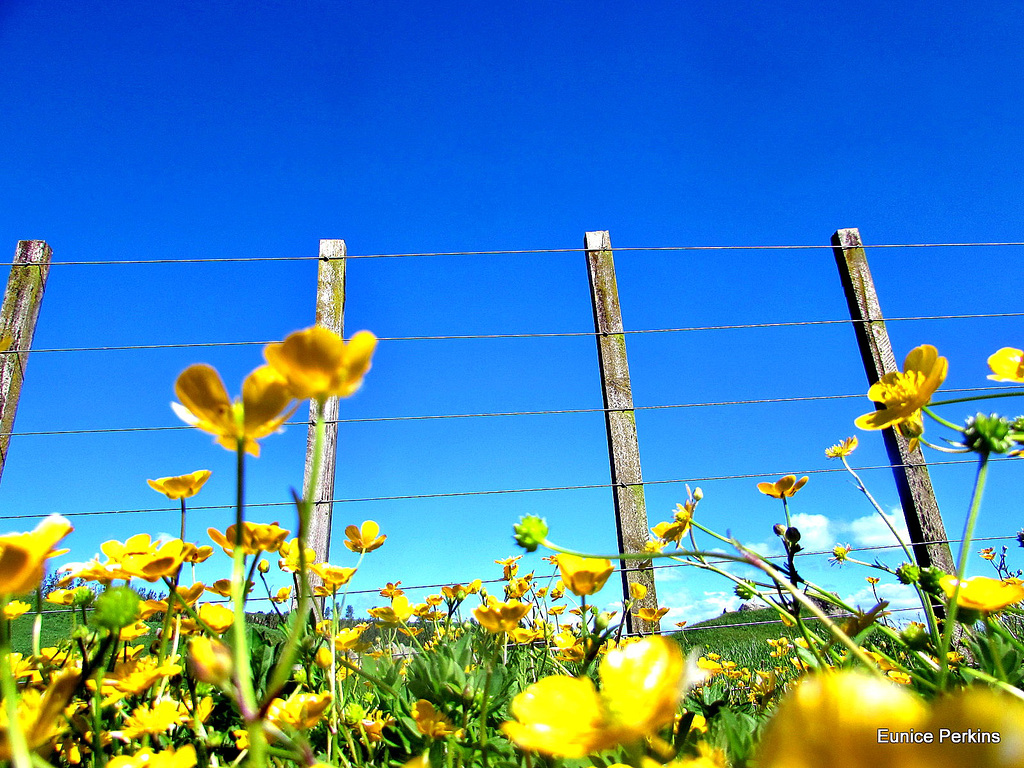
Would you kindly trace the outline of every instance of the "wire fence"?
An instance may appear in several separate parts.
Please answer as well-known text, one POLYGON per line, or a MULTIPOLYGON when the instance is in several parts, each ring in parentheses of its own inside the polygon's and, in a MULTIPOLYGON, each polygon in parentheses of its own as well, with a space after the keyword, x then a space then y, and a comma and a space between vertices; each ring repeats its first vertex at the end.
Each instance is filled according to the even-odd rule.
MULTIPOLYGON (((612 483, 592 483, 334 498, 330 503, 339 504, 606 489, 618 487, 612 483)), ((550 416, 605 413, 616 409, 602 408, 547 409, 375 416, 332 420, 336 424, 348 424, 550 416)), ((642 411, 809 403, 864 398, 864 392, 659 404, 638 404, 633 410, 642 411)), ((624 330, 625 335, 677 334, 827 326, 852 326, 860 321, 845 319, 684 326, 624 330)), ((52 347, 31 350, 33 354, 59 354, 263 346, 276 340, 211 341, 105 346, 52 347)), ((319 256, 283 256, 279 257, 234 257, 161 259, 53 261, 51 267, 221 263, 319 261, 319 256)), ((381 336, 380 342, 408 342, 576 338, 592 338, 601 335, 593 331, 540 332, 535 333, 381 336)), ((159 433, 194 429, 188 425, 105 427, 0 432, 13 438, 130 433, 159 433)), ((346 255, 346 259, 396 259, 426 257, 520 255, 535 254, 585 254, 586 248, 543 249, 467 251, 346 255)), ((771 251, 832 250, 833 245, 752 245, 748 246, 630 246, 613 248, 617 252, 771 251)), ((885 318, 886 323, 1021 318, 1024 312, 969 313, 912 315, 885 318)), ((715 481, 745 479, 792 473, 788 472, 756 472, 645 480, 643 486, 705 483, 715 481)), ((1024 242, 974 242, 966 243, 923 243, 864 245, 865 249, 927 249, 931 248, 1022 247, 1024 242)), ((178 512, 178 506, 148 509, 122 509, 66 512, 67 517, 111 516, 178 512)), ((1006 387, 986 386, 942 390, 944 394, 978 394, 998 392, 1006 387)), ((795 474, 806 475, 846 472, 845 468, 807 468, 795 474)), ((974 459, 953 459, 930 462, 929 466, 974 464, 974 459)), ((901 464, 877 464, 855 468, 859 471, 892 470, 901 464)), ((974 541, 1011 541, 1019 536, 1015 533, 978 538, 974 541)), ((249 503, 249 507, 289 507, 294 503, 289 501, 249 503)), ((40 514, 0 514, 0 520, 38 519, 40 514)), ((190 511, 231 509, 233 505, 200 505, 190 507, 190 511)), ((872 547, 857 547, 855 551, 896 550, 898 544, 872 547)), ((410 590, 436 589, 447 584, 422 584, 402 588, 410 590)), ((832 551, 799 552, 798 557, 823 556, 832 551)), ((680 563, 652 565, 653 570, 686 566, 680 563)), ((353 590, 350 595, 371 595, 378 589, 353 590)), ((956 538, 922 543, 959 543, 956 538)), ((308 421, 294 420, 287 426, 304 426, 308 421)), ((738 626, 780 622, 752 622, 738 626)), ((499 578, 484 583, 500 583, 499 578)))

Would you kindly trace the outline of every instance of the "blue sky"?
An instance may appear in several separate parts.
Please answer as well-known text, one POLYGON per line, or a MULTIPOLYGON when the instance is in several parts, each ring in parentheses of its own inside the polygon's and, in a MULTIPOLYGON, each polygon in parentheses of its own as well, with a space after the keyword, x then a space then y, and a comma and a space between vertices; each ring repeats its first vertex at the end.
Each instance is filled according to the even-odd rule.
MULTIPOLYGON (((827 245, 833 230, 859 226, 866 243, 1021 242, 1021 15, 1014 2, 888 4, 534 3, 471 9, 460 3, 76 3, 6 0, 0 7, 0 244, 43 238, 55 249, 35 349, 271 341, 312 323, 318 239, 344 238, 352 255, 580 248, 585 230, 610 229, 613 246, 827 245), (209 258, 302 257, 307 260, 230 263, 75 265, 60 262, 209 258)), ((582 414, 341 424, 337 499, 608 483, 603 416, 582 414)), ((350 260, 346 330, 369 329, 383 337, 585 333, 593 330, 583 255, 575 252, 350 260)), ((702 482, 704 521, 750 542, 767 542, 782 510, 754 490, 757 480, 831 467, 822 450, 854 431, 852 420, 872 407, 865 397, 815 402, 644 410, 636 414, 644 476, 651 481, 758 474, 765 477, 702 482)), ((601 408, 594 339, 583 337, 382 341, 364 389, 342 405, 341 418, 601 408)), ((373 517, 391 538, 365 561, 354 589, 500 576, 492 560, 512 554, 511 525, 522 514, 546 515, 559 542, 600 551, 615 545, 610 490, 600 489, 347 503, 335 507, 335 527, 373 517)), ((619 251, 615 261, 625 326, 631 330, 847 319, 831 250, 619 251)), ((850 326, 839 324, 631 335, 627 341, 635 404, 642 406, 864 393, 867 386, 850 326)), ((0 492, 2 515, 165 509, 145 479, 209 468, 215 474, 195 505, 231 504, 233 457, 193 430, 14 437, 0 492)), ((169 407, 175 376, 194 361, 216 366, 232 392, 262 359, 259 345, 117 351, 41 352, 32 355, 15 432, 179 426, 169 407)), ((885 314, 892 317, 1016 312, 1022 295, 1021 248, 876 249, 868 253, 885 314)), ((947 387, 983 386, 986 357, 1001 346, 1022 346, 1019 318, 891 322, 896 357, 930 342, 951 360, 947 387)), ((809 544, 874 543, 870 509, 840 473, 816 475, 794 502, 809 544)), ((270 437, 249 470, 251 502, 277 504, 302 480, 305 428, 270 437)), ((73 516, 72 559, 86 559, 105 539, 177 531, 174 512, 73 516)), ((676 568, 658 581, 673 620, 693 620, 730 606, 728 585, 676 568)), ((1018 528, 1020 467, 1006 463, 994 471, 979 535, 1012 535, 1018 528)), ((944 465, 932 473, 950 536, 960 535, 971 470, 944 465)), ((652 525, 686 497, 682 483, 657 483, 646 489, 652 525)), ((831 570, 820 557, 808 572, 850 595, 862 589, 864 572, 831 570)), ((229 512, 205 509, 189 517, 192 538, 229 523, 229 512)), ((879 435, 862 433, 856 466, 886 464, 879 435)), ((887 510, 899 504, 887 470, 864 475, 887 510)), ((253 507, 253 519, 293 525, 294 514, 283 507, 253 507)), ((2 527, 22 531, 35 523, 23 518, 2 527)), ((351 565, 337 538, 333 560, 351 565)))

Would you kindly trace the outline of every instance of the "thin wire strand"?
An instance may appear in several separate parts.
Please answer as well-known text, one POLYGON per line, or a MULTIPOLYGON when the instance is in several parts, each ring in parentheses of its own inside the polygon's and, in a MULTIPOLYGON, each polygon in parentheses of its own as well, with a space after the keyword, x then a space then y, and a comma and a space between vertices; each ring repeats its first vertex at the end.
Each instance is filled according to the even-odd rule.
MULTIPOLYGON (((692 326, 668 328, 624 330, 623 335, 676 333, 831 325, 878 322, 874 320, 838 319, 834 320, 793 321, 724 325, 692 326)), ((280 340, 250 341, 204 342, 135 345, 78 347, 30 349, 30 353, 50 353, 128 351, 253 346, 263 346, 280 340)), ((388 342, 395 341, 482 340, 591 337, 605 335, 597 332, 567 332, 492 334, 431 335, 386 337, 378 337, 378 341, 388 342)), ((1007 318, 1024 317, 1024 312, 985 313, 894 317, 882 318, 886 322, 1007 318)), ((18 354, 18 350, 6 350, 0 354, 18 354)))
MULTIPOLYGON (((326 420, 325 424, 345 424, 503 417, 582 414, 619 412, 623 409, 597 408, 579 408, 505 412, 485 412, 454 414, 435 414, 403 416, 368 417, 326 420)), ((857 399, 865 397, 863 393, 799 396, 784 398, 770 398, 673 404, 645 405, 634 406, 633 411, 656 410, 808 402, 848 399, 857 399)), ((189 425, 174 425, 170 426, 144 427, 101 428, 69 430, 47 430, 16 432, 0 432, 0 436, 7 435, 14 437, 125 433, 190 430, 195 428, 189 425)), ((944 389, 943 394, 999 391, 1010 387, 985 386, 981 387, 944 389)), ((281 426, 299 427, 309 425, 309 421, 290 421, 281 426)))
MULTIPOLYGON (((331 499, 330 504, 342 504, 483 496, 562 491, 591 490, 624 487, 629 484, 598 483, 590 484, 448 492, 331 499)), ((702 483, 718 481, 750 479, 780 476, 783 472, 761 473, 740 474, 642 481, 639 485, 647 486, 671 484, 702 483)), ((106 510, 63 513, 65 517, 180 512, 180 507, 167 507, 163 508, 106 510)), ((295 506, 293 501, 255 502, 247 504, 247 508, 262 508, 295 506)), ((801 470, 794 474, 809 475, 845 473, 846 468, 836 468, 801 470)), ((972 459, 936 461, 928 463, 928 467, 960 465, 972 465, 977 463, 972 459)), ((190 506, 189 511, 235 509, 235 504, 190 506)), ((15 515, 0 515, 0 520, 37 519, 43 518, 43 513, 15 515)), ((857 471, 872 471, 899 468, 907 465, 887 465, 856 467, 857 471)), ((990 458, 990 462, 1013 461, 1011 457, 990 458)))
MULTIPOLYGON (((319 256, 246 257, 214 257, 170 259, 51 261, 51 266, 174 264, 260 262, 317 261, 319 256)), ((345 259, 408 258, 420 257, 513 255, 572 253, 586 253, 586 248, 576 247, 571 248, 482 250, 447 252, 424 252, 364 254, 346 254, 345 259)), ((735 251, 758 250, 834 250, 836 245, 746 245, 724 246, 634 246, 612 247, 611 251, 648 252, 671 251, 735 251)), ((865 249, 976 247, 1001 247, 1024 246, 1024 242, 972 242, 968 243, 922 243, 864 244, 857 247, 865 249)), ((14 261, 2 265, 14 265, 14 261)))

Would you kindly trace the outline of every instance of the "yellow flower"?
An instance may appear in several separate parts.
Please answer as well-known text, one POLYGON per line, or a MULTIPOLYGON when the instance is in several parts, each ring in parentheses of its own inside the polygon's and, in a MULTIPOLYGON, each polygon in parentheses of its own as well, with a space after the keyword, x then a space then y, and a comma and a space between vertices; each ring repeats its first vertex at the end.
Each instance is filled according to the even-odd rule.
POLYGON ((199 470, 187 475, 161 478, 147 481, 151 488, 164 495, 171 500, 178 500, 196 495, 210 477, 212 473, 208 470, 199 470))
POLYGON ((117 564, 123 576, 138 577, 150 582, 155 582, 166 576, 171 577, 175 575, 183 563, 185 551, 184 542, 180 539, 173 539, 162 543, 158 541, 153 543, 146 552, 123 556, 117 564))
POLYGON ((32 532, 8 534, 0 536, 0 594, 10 596, 25 594, 39 586, 43 578, 45 560, 68 550, 54 551, 53 547, 74 529, 67 519, 59 515, 49 515, 32 532))
POLYGON ((678 544, 689 528, 689 523, 681 523, 674 520, 672 521, 665 521, 657 523, 651 530, 654 537, 664 543, 673 542, 678 544))
POLYGON ((994 560, 995 556, 995 552, 994 548, 987 547, 980 550, 979 555, 984 559, 990 561, 994 560))
POLYGON ((122 738, 128 741, 144 735, 157 735, 165 733, 174 727, 185 724, 190 718, 188 711, 183 703, 166 698, 156 702, 151 706, 145 704, 133 710, 131 716, 125 718, 125 722, 120 734, 122 738))
MULTIPOLYGON (((289 532, 279 527, 276 521, 270 524, 260 524, 248 522, 243 522, 242 537, 242 548, 246 555, 263 551, 275 552, 280 549, 289 532)), ((214 528, 209 528, 207 532, 211 539, 217 544, 221 546, 225 553, 229 555, 233 554, 236 540, 236 525, 231 524, 224 533, 214 528)))
POLYGON ((23 615, 27 612, 32 609, 32 605, 26 602, 17 600, 9 602, 3 609, 2 618, 9 620, 13 620, 23 615))
POLYGON ((384 597, 393 598, 397 596, 405 594, 403 590, 400 588, 401 580, 394 582, 387 582, 386 586, 379 591, 379 594, 384 597))
POLYGON ((119 639, 123 642, 130 641, 148 635, 150 631, 150 627, 142 620, 138 620, 133 623, 122 628, 119 632, 119 639))
MULTIPOLYGON (((299 559, 300 552, 299 541, 297 538, 289 541, 283 541, 280 546, 279 553, 282 557, 278 564, 280 569, 286 572, 294 573, 300 571, 300 564, 299 559)), ((316 554, 314 549, 310 547, 306 547, 304 553, 305 566, 308 567, 316 561, 316 554)))
MULTIPOLYGON (((66 672, 54 679, 44 692, 30 688, 21 691, 17 701, 17 720, 30 750, 42 749, 67 729, 63 711, 78 682, 78 673, 66 672)), ((9 722, 5 707, 0 712, 0 760, 7 762, 11 761, 12 755, 9 733, 9 722)))
MULTIPOLYGON (((1024 600, 1024 586, 1019 579, 1001 580, 978 576, 961 580, 957 600, 958 607, 977 610, 986 613, 997 612, 1024 600)), ((948 598, 952 599, 958 582, 954 576, 947 575, 939 578, 939 584, 948 598)))
POLYGON ((310 570, 322 579, 323 587, 318 586, 313 592, 318 596, 329 596, 337 591, 339 587, 348 583, 356 571, 356 568, 342 567, 324 563, 315 563, 310 566, 310 570))
POLYGON ((234 620, 234 613, 229 609, 223 605, 212 603, 205 603, 200 606, 197 612, 200 619, 208 625, 211 629, 221 635, 230 628, 234 620))
POLYGON ((601 558, 588 558, 565 554, 558 554, 557 560, 562 580, 568 589, 578 596, 591 595, 601 590, 613 571, 613 566, 610 560, 601 558))
MULTIPOLYGON (((760 745, 758 764, 767 768, 779 767, 796 768, 825 765, 878 766, 877 760, 888 749, 905 759, 908 745, 878 745, 877 730, 883 727, 893 732, 904 732, 922 725, 925 712, 923 704, 915 697, 894 685, 858 672, 817 674, 803 679, 787 694, 770 723, 760 745)), ((889 758, 884 765, 898 765, 895 759, 889 758)))
POLYGON ((473 614, 481 626, 492 633, 510 632, 518 626, 520 621, 533 606, 529 603, 523 603, 518 601, 500 602, 493 596, 489 596, 486 603, 474 609, 473 614))
POLYGON ((494 562, 503 566, 503 578, 509 580, 517 574, 518 570, 518 565, 517 561, 523 556, 520 555, 494 561, 494 562))
POLYGON ((229 450, 236 450, 240 442, 246 452, 258 457, 260 452, 258 440, 279 430, 284 422, 295 412, 297 404, 289 409, 293 397, 285 381, 268 366, 258 368, 250 373, 243 382, 241 399, 231 402, 218 372, 207 364, 192 365, 179 375, 175 385, 175 391, 181 403, 172 403, 172 408, 178 416, 191 425, 216 436, 216 442, 229 450))
POLYGON ((675 642, 667 638, 658 637, 644 639, 608 653, 602 661, 599 672, 603 688, 599 695, 591 679, 560 676, 547 677, 530 686, 513 700, 511 710, 516 719, 501 726, 504 733, 522 749, 534 750, 553 756, 576 758, 603 751, 621 744, 629 744, 656 733, 660 728, 673 722, 678 704, 683 692, 681 684, 685 666, 683 655, 675 642))
POLYGON ((451 720, 442 712, 436 709, 432 703, 421 698, 413 705, 411 713, 420 733, 432 739, 441 739, 451 736, 460 737, 463 731, 455 728, 451 720))
POLYGON ((189 646, 189 668, 197 679, 203 682, 219 685, 228 681, 233 673, 234 664, 231 650, 221 642, 199 635, 191 639, 189 646))
POLYGON ((642 620, 651 623, 657 623, 668 613, 670 609, 666 607, 655 609, 645 607, 633 612, 633 614, 642 620))
POLYGON ((268 344, 264 349, 264 356, 272 369, 284 380, 297 399, 311 398, 321 400, 331 397, 348 397, 357 392, 369 367, 378 339, 368 331, 357 332, 347 344, 332 330, 319 326, 291 333, 282 343, 268 344))
POLYGON ((379 607, 368 609, 368 613, 375 618, 386 623, 393 624, 406 623, 413 614, 413 608, 410 604, 408 598, 403 594, 393 598, 391 606, 379 607))
POLYGON ((757 487, 760 492, 773 498, 780 499, 794 496, 807 482, 809 478, 806 475, 798 480, 795 475, 787 475, 773 483, 765 482, 759 483, 757 487))
POLYGON ((111 758, 106 763, 107 768, 193 768, 198 764, 194 745, 186 745, 176 749, 168 748, 156 753, 150 748, 143 748, 132 756, 122 755, 111 758))
POLYGON ((345 546, 351 551, 361 553, 371 552, 379 548, 384 542, 387 537, 386 535, 379 535, 380 531, 379 526, 375 521, 367 520, 359 527, 352 525, 347 526, 345 530, 347 538, 344 542, 345 546))
POLYGON ((297 730, 307 730, 315 726, 323 716, 332 701, 331 693, 325 692, 320 694, 304 693, 294 693, 286 700, 274 699, 267 712, 267 718, 273 723, 279 727, 283 724, 297 730))
POLYGON ((629 584, 629 591, 630 597, 634 600, 642 600, 647 596, 648 589, 644 584, 637 582, 633 582, 629 584))
POLYGON ((855 435, 845 439, 839 443, 825 450, 825 454, 827 458, 839 458, 847 456, 855 450, 858 445, 858 439, 855 435))
POLYGON ((832 551, 832 558, 830 558, 830 562, 840 564, 846 561, 851 550, 850 544, 845 545, 837 544, 832 551))
POLYGON ((766 729, 755 755, 759 768, 816 768, 820 766, 871 766, 875 768, 962 768, 966 766, 1008 767, 1022 765, 1016 738, 1024 715, 1024 705, 1019 700, 984 687, 969 688, 936 699, 930 708, 906 688, 854 671, 808 675, 788 691, 766 729), (931 734, 931 743, 923 742, 922 734, 931 734), (994 744, 992 734, 1002 737, 994 744))
POLYGON ((281 587, 276 593, 275 595, 270 598, 273 602, 280 604, 288 601, 291 597, 292 587, 281 587))
POLYGON ((924 432, 921 411, 944 380, 948 370, 948 361, 943 357, 939 357, 936 348, 930 345, 922 345, 912 350, 905 359, 903 371, 885 374, 880 381, 870 387, 867 396, 885 407, 859 417, 854 422, 859 429, 876 430, 898 425, 905 436, 915 440, 924 432))
POLYGON ((988 358, 988 364, 993 373, 986 378, 997 381, 1005 381, 1019 383, 1024 383, 1024 350, 1006 347, 999 350, 988 358))

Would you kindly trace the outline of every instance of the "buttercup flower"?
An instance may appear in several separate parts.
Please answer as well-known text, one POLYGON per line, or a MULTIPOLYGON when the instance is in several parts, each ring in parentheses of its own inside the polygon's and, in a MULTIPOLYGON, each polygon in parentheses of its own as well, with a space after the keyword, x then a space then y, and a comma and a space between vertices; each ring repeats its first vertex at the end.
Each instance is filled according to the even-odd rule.
POLYGON ((560 676, 547 677, 530 686, 513 700, 511 710, 516 719, 501 725, 504 733, 520 747, 562 757, 579 757, 637 741, 656 732, 673 721, 681 695, 685 661, 677 644, 668 638, 655 637, 644 639, 608 653, 601 663, 599 671, 603 689, 598 693, 591 679, 560 676))
POLYGON ((397 624, 407 622, 413 614, 413 608, 410 604, 408 598, 403 594, 393 597, 391 606, 379 607, 368 609, 368 613, 375 618, 386 623, 397 624))
POLYGON ((194 426, 216 436, 216 442, 229 450, 236 450, 240 442, 246 452, 258 457, 260 452, 258 440, 280 430, 281 426, 295 411, 297 404, 290 408, 293 396, 285 381, 267 365, 250 372, 243 383, 241 399, 232 402, 217 371, 206 364, 192 365, 179 375, 175 385, 175 391, 181 403, 172 403, 172 408, 181 419, 194 426))
POLYGON ((286 700, 276 699, 271 703, 267 713, 267 718, 277 726, 286 725, 296 730, 308 730, 318 723, 332 702, 331 693, 325 692, 320 694, 304 693, 294 693, 286 700))
POLYGON ((171 500, 177 500, 194 496, 203 486, 212 474, 210 470, 199 470, 187 475, 160 478, 156 480, 146 480, 150 487, 166 496, 171 500))
MULTIPOLYGON (((290 532, 279 527, 276 522, 269 524, 262 524, 243 522, 241 546, 246 555, 263 551, 270 552, 275 552, 279 550, 290 532)), ((217 544, 221 546, 225 553, 229 555, 233 554, 236 540, 236 524, 231 524, 224 533, 214 528, 209 528, 207 532, 211 539, 217 544)))
POLYGON ((317 596, 328 596, 335 592, 341 586, 347 584, 356 572, 355 568, 344 567, 323 563, 316 563, 310 566, 310 570, 324 582, 322 588, 318 586, 314 592, 317 596))
POLYGON ((601 558, 587 558, 566 554, 558 554, 557 560, 562 580, 568 589, 578 596, 591 595, 601 590, 613 571, 613 566, 610 560, 601 558))
POLYGON ((759 483, 757 487, 760 492, 773 498, 780 499, 794 496, 807 482, 809 478, 806 475, 798 480, 795 475, 787 475, 773 483, 765 482, 759 483))
POLYGON ((493 596, 489 596, 486 603, 474 609, 473 614, 482 627, 493 633, 510 632, 518 627, 520 621, 533 606, 529 603, 523 603, 518 601, 500 602, 493 596))
POLYGON ((421 734, 433 739, 441 739, 454 735, 458 737, 463 732, 455 728, 451 720, 442 712, 436 709, 432 703, 421 698, 413 705, 411 713, 421 734))
MULTIPOLYGON (((1024 600, 1024 586, 1019 579, 1002 580, 978 576, 962 579, 957 597, 958 607, 989 613, 997 612, 1024 600)), ((945 593, 951 600, 956 590, 957 582, 955 576, 947 575, 939 578, 939 585, 945 593)))
POLYGON ((999 350, 988 358, 988 364, 993 373, 986 378, 993 380, 1020 383, 1024 383, 1024 350, 1006 347, 999 350))
POLYGON ((200 619, 204 622, 214 631, 221 634, 227 631, 231 626, 234 620, 234 613, 228 608, 222 605, 214 603, 205 603, 200 605, 197 613, 200 619))
POLYGON ((859 439, 855 436, 851 436, 841 441, 841 442, 826 449, 825 454, 827 458, 839 458, 847 456, 857 448, 859 439))
POLYGON ((922 345, 912 350, 905 359, 903 371, 885 374, 880 381, 870 387, 866 396, 885 407, 859 417, 854 422, 859 429, 878 430, 892 426, 898 426, 904 435, 916 441, 924 431, 921 411, 944 380, 948 370, 948 360, 939 356, 936 348, 930 345, 922 345))
POLYGON ((121 755, 114 757, 107 761, 107 768, 193 768, 198 763, 194 745, 186 745, 176 749, 169 748, 156 752, 149 748, 144 748, 137 752, 133 756, 121 755))
POLYGON ((347 538, 344 542, 345 546, 351 551, 359 553, 365 553, 373 551, 382 546, 387 536, 381 535, 379 526, 375 521, 367 520, 359 527, 352 525, 347 526, 345 530, 347 538))
POLYGON ((369 367, 378 339, 368 331, 357 332, 346 345, 342 338, 329 329, 318 326, 289 334, 282 343, 268 344, 264 349, 264 356, 272 369, 284 380, 297 399, 311 398, 321 400, 334 396, 348 397, 357 392, 369 367))
POLYGON ((36 588, 43 580, 45 560, 69 550, 54 551, 53 547, 74 529, 67 519, 59 515, 49 515, 32 532, 8 534, 0 536, 0 594, 10 596, 24 594, 36 588))

